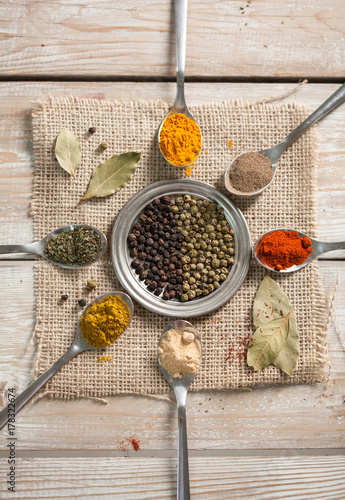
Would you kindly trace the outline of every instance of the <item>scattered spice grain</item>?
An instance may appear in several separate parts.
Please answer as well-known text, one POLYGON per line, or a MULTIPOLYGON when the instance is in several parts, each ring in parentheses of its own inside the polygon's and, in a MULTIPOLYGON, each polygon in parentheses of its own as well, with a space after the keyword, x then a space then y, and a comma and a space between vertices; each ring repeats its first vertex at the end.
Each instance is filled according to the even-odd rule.
POLYGON ((268 158, 261 154, 256 152, 249 152, 243 154, 236 158, 231 167, 229 176, 231 185, 240 192, 247 193, 258 191, 268 185, 271 181, 274 174, 274 170, 268 158))
POLYGON ((90 134, 94 134, 96 132, 96 128, 94 127, 90 127, 88 131, 89 131, 90 134))

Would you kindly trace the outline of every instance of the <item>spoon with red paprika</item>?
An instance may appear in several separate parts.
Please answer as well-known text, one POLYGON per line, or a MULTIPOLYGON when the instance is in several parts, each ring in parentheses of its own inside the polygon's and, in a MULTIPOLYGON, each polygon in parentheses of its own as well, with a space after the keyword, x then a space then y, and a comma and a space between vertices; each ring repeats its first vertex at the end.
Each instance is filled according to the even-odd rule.
POLYGON ((254 256, 259 263, 268 270, 281 273, 289 273, 294 272, 310 264, 316 258, 323 254, 331 251, 345 249, 345 241, 341 242, 320 242, 315 239, 309 237, 302 232, 289 229, 282 228, 267 232, 260 237, 254 244, 254 256))

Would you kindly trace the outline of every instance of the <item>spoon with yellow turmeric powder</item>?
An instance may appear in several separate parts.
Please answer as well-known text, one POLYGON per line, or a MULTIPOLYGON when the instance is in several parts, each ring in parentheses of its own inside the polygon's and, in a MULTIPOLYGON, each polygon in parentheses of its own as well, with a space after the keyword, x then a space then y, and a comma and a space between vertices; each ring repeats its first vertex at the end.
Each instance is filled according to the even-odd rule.
POLYGON ((186 42, 187 14, 187 0, 174 0, 175 16, 176 52, 177 80, 177 91, 174 105, 162 123, 158 133, 158 141, 160 149, 164 157, 171 165, 185 167, 190 165, 196 161, 200 153, 202 145, 202 138, 200 129, 189 110, 186 104, 184 92, 184 81, 186 42))
MULTIPOLYGON (((74 341, 68 351, 47 370, 34 381, 15 399, 15 411, 16 413, 49 381, 57 371, 73 357, 85 351, 110 346, 126 330, 129 325, 133 315, 133 303, 130 297, 126 294, 122 292, 111 292, 98 297, 87 306, 78 324, 77 330, 74 341)), ((8 420, 8 410, 7 406, 0 413, 0 429, 5 425, 8 420)))

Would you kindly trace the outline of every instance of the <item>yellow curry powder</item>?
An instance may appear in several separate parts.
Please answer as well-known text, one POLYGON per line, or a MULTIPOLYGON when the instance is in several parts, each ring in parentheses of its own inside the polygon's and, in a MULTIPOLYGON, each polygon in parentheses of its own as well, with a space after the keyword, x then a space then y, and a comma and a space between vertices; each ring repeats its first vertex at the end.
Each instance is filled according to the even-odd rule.
POLYGON ((200 130, 197 124, 185 115, 180 113, 176 113, 167 117, 164 122, 160 134, 160 147, 167 160, 174 165, 181 166, 185 166, 195 161, 200 152, 202 142, 200 130))
POLYGON ((80 327, 84 335, 82 335, 91 346, 99 348, 108 346, 114 342, 123 332, 127 327, 130 321, 130 312, 124 301, 118 296, 108 295, 88 308, 80 320, 80 327))

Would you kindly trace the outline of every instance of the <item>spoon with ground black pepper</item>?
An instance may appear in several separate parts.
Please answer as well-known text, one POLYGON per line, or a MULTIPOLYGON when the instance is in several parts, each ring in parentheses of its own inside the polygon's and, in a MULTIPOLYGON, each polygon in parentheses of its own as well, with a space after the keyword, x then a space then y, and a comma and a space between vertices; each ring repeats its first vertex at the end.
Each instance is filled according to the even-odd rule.
MULTIPOLYGON (((84 309, 83 316, 87 313, 87 310, 95 304, 101 302, 108 297, 112 296, 121 302, 128 312, 128 317, 129 321, 124 325, 124 329, 117 335, 115 339, 110 342, 104 343, 98 347, 89 344, 81 328, 81 322, 82 318, 79 320, 74 340, 72 344, 65 354, 35 380, 22 392, 12 401, 8 400, 10 404, 0 411, 0 429, 5 425, 9 417, 13 417, 40 389, 71 359, 75 356, 85 351, 107 347, 117 340, 117 338, 125 332, 130 324, 133 316, 134 307, 131 298, 123 292, 113 291, 99 296, 95 299, 84 309), (14 409, 10 411, 10 405, 14 409)), ((104 334, 99 339, 104 342, 104 334)))
POLYGON ((62 227, 52 232, 46 236, 40 241, 28 244, 6 245, 0 245, 0 254, 15 253, 31 253, 42 257, 52 264, 69 269, 77 269, 91 265, 100 259, 105 253, 107 246, 107 238, 103 233, 93 226, 82 224, 75 224, 62 227))
POLYGON ((276 173, 278 160, 287 147, 293 142, 311 126, 345 101, 345 84, 344 84, 322 104, 304 121, 296 128, 281 142, 274 147, 258 151, 243 153, 235 158, 230 164, 227 169, 224 176, 225 187, 230 193, 240 197, 249 197, 257 195, 266 189, 273 181, 276 173))

